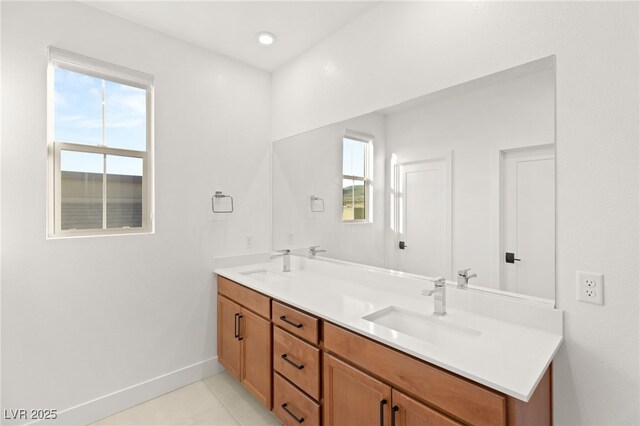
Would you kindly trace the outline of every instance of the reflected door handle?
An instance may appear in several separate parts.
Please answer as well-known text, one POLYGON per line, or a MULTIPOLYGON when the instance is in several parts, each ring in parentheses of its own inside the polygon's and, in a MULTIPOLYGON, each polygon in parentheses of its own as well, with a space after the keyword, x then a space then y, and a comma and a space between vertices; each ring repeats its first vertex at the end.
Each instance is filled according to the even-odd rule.
POLYGON ((399 244, 399 249, 403 250, 408 247, 404 241, 400 241, 399 244))
POLYGON ((510 263, 512 264, 516 262, 517 261, 521 261, 521 259, 515 257, 514 253, 506 252, 505 257, 505 259, 506 263, 510 263))

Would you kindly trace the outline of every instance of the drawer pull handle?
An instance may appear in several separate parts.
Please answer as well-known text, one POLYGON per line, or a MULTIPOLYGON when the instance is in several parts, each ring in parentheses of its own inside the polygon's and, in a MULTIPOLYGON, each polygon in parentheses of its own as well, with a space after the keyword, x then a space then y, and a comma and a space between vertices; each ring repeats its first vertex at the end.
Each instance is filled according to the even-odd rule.
POLYGON ((384 426, 384 407, 387 403, 387 401, 388 400, 384 399, 380 401, 380 426, 384 426))
POLYGON ((396 405, 392 407, 392 413, 391 426, 395 426, 396 424, 396 413, 399 409, 400 408, 396 405))
POLYGON ((296 368, 300 370, 304 368, 304 365, 295 363, 288 358, 287 354, 282 354, 281 357, 282 359, 290 364, 296 368))
POLYGON ((238 335, 237 337, 240 342, 241 340, 242 342, 243 338, 240 334, 241 326, 240 320, 245 317, 242 315, 238 314, 238 335))
POLYGON ((235 313, 234 316, 234 337, 237 339, 239 336, 239 313, 235 313))
POLYGON ((304 418, 302 417, 298 417, 287 408, 288 404, 287 403, 283 403, 281 406, 287 413, 299 423, 303 423, 304 422, 304 418))
POLYGON ((282 315, 284 316, 280 316, 280 320, 281 320, 297 328, 299 328, 303 327, 303 324, 293 322, 293 321, 287 319, 286 316, 282 315))

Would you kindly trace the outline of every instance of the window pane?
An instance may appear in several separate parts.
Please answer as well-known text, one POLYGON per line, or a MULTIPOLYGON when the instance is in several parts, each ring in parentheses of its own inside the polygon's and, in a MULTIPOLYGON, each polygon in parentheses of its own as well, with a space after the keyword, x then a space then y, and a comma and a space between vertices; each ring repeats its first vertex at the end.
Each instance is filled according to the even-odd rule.
POLYGON ((347 138, 343 138, 343 174, 352 176, 365 177, 365 167, 367 143, 354 140, 347 138))
POLYGON ((97 78, 55 67, 54 76, 54 98, 55 102, 54 133, 54 140, 72 142, 81 144, 96 145, 102 143, 102 80, 97 78))
POLYGON ((105 113, 106 135, 106 145, 110 147, 146 151, 146 91, 141 89, 109 81, 105 81, 105 113))
POLYGON ((353 213, 355 220, 362 220, 366 219, 366 206, 365 199, 366 195, 365 190, 365 186, 363 181, 353 181, 354 204, 353 213))
POLYGON ((101 229, 103 224, 103 155, 98 154, 68 151, 62 150, 61 157, 61 229, 65 230, 72 229, 101 229))
POLYGON ((352 175, 354 176, 365 177, 365 156, 366 144, 362 142, 354 141, 352 144, 352 175))
POLYGON ((143 161, 141 158, 137 158, 107 155, 107 228, 142 227, 142 189, 143 161))
POLYGON ((343 192, 342 215, 342 220, 345 221, 354 220, 353 190, 353 186, 354 182, 351 180, 346 180, 346 178, 343 182, 343 192))

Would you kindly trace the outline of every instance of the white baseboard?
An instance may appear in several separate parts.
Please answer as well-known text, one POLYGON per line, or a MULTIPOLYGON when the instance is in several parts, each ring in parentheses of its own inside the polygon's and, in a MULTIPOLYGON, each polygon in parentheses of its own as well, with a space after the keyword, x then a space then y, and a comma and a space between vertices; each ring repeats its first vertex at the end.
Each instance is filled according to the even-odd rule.
POLYGON ((60 425, 87 425, 141 403, 223 371, 225 369, 217 362, 217 357, 213 357, 154 378, 69 408, 59 411, 56 421, 34 421, 27 425, 43 425, 47 424, 60 425))

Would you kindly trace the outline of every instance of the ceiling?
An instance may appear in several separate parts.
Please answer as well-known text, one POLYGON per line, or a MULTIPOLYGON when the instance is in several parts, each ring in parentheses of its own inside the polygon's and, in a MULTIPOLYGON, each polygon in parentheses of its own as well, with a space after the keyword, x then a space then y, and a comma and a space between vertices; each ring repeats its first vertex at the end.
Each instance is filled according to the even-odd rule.
POLYGON ((125 19, 227 56, 267 71, 273 71, 328 36, 377 4, 372 1, 282 1, 278 2, 264 1, 82 1, 86 4, 125 19), (267 31, 275 33, 278 39, 274 45, 262 46, 257 43, 256 32, 267 31))

